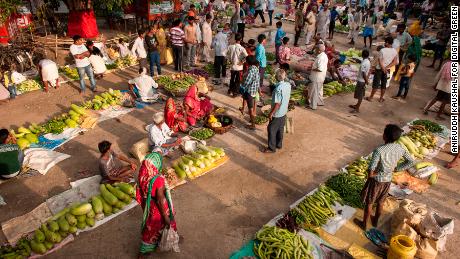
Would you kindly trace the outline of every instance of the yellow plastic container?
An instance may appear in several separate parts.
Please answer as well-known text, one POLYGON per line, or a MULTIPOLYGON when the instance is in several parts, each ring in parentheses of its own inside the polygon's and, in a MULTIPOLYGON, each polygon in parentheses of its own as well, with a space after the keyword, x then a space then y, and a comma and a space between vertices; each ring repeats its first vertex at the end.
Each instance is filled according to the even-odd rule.
POLYGON ((417 249, 415 242, 407 236, 405 235, 398 235, 391 238, 389 251, 388 249, 387 259, 413 259, 416 253, 417 249))

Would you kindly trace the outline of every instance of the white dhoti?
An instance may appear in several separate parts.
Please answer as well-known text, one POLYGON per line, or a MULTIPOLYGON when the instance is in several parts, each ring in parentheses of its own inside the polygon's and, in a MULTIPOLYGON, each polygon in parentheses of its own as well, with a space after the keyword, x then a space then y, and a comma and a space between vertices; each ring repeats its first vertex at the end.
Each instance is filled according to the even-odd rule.
POLYGON ((41 69, 42 77, 43 81, 53 82, 60 77, 59 76, 57 65, 54 62, 43 66, 41 69))
POLYGON ((212 62, 211 56, 210 52, 211 54, 211 49, 210 45, 206 44, 203 46, 202 55, 202 59, 206 62, 212 62))
POLYGON ((307 30, 306 35, 306 43, 305 43, 306 45, 310 44, 312 37, 314 33, 314 30, 310 31, 307 30))
POLYGON ((324 81, 319 81, 321 82, 311 82, 311 86, 309 90, 309 95, 308 97, 309 101, 309 105, 311 109, 317 109, 317 106, 324 106, 323 95, 323 85, 324 81))

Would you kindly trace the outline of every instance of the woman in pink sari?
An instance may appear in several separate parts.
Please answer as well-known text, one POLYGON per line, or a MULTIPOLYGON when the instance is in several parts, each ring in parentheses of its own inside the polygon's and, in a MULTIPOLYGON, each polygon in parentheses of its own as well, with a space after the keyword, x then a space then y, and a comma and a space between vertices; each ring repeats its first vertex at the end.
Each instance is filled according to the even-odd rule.
POLYGON ((213 106, 208 96, 200 93, 198 93, 197 87, 194 85, 189 88, 189 89, 184 99, 185 116, 187 123, 191 126, 195 126, 197 121, 210 114, 213 109, 213 106), (200 99, 200 97, 204 97, 204 99, 200 99))
POLYGON ((181 131, 182 132, 186 132, 188 127, 188 126, 185 120, 183 112, 180 110, 176 109, 176 105, 173 98, 169 98, 166 103, 164 111, 165 121, 169 128, 175 132, 181 131))
POLYGON ((161 173, 163 162, 162 157, 158 152, 153 152, 146 156, 139 171, 138 181, 138 185, 136 193, 136 199, 143 209, 142 234, 142 240, 140 250, 141 256, 155 251, 161 239, 162 230, 166 228, 171 228, 177 231, 177 227, 174 218, 174 210, 166 180, 161 173))

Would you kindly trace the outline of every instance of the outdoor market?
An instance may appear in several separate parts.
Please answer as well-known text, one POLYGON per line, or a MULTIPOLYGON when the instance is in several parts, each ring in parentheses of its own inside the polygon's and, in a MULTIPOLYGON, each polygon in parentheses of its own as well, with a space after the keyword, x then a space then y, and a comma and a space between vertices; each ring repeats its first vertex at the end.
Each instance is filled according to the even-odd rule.
POLYGON ((0 104, 2 111, 0 130, 0 258, 232 258, 408 258, 456 258, 460 236, 454 225, 460 203, 458 154, 452 153, 450 127, 452 74, 450 8, 456 2, 433 0, 287 1, 265 0, 116 0, 94 1, 71 0, 7 0, 0 7, 0 104))

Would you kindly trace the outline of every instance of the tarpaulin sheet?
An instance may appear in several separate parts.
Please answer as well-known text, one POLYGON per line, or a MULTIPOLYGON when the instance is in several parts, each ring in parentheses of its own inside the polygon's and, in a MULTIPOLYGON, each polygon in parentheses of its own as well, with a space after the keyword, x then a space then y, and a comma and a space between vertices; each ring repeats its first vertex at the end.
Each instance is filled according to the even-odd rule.
POLYGON ((30 148, 24 151, 24 159, 23 166, 31 168, 39 172, 40 174, 45 175, 53 166, 62 161, 70 157, 70 155, 65 154, 57 152, 42 148, 30 148))
POLYGON ((93 38, 97 37, 99 33, 98 28, 96 22, 96 18, 93 10, 88 10, 84 11, 70 11, 68 19, 68 30, 67 34, 71 37, 75 35, 79 35, 84 38, 93 38))

